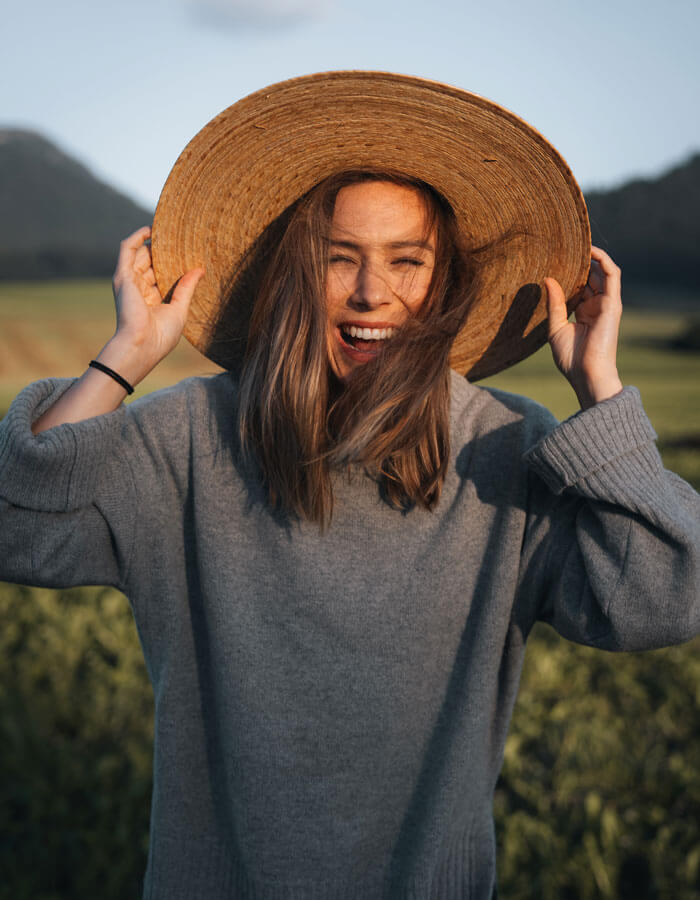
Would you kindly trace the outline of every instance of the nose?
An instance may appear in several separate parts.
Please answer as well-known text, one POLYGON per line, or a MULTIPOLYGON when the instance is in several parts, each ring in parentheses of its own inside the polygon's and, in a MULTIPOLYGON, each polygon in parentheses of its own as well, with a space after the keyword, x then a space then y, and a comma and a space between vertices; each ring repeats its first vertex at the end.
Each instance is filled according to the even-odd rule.
POLYGON ((386 275, 370 264, 363 264, 359 268, 351 300, 352 304, 359 308, 374 308, 390 302, 391 298, 391 290, 387 280, 386 275))

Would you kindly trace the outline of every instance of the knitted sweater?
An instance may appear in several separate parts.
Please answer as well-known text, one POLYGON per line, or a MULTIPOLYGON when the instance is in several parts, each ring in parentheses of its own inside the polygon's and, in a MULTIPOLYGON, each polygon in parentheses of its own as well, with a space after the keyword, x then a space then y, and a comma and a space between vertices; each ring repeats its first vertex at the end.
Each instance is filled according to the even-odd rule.
POLYGON ((56 587, 83 584, 114 584, 130 598, 155 696, 154 781, 149 859, 143 896, 152 900, 381 900, 487 900, 496 889, 492 801, 528 634, 539 618, 570 639, 613 651, 651 648, 686 641, 700 631, 700 498, 683 480, 664 470, 634 387, 558 425, 543 408, 526 399, 474 386, 455 374, 452 381, 451 462, 437 511, 396 512, 381 499, 376 483, 359 469, 335 477, 335 512, 329 530, 270 511, 257 478, 237 464, 234 426, 236 387, 230 374, 184 381, 105 415, 31 435, 30 424, 71 382, 51 379, 28 386, 15 400, 0 433, 0 579, 56 587))

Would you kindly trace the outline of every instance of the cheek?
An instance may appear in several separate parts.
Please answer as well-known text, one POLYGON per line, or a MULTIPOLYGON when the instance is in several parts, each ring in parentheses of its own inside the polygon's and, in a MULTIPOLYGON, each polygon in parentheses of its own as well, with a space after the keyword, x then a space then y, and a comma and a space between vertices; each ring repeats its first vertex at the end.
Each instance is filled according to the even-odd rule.
POLYGON ((407 303, 412 309, 418 309, 422 304, 428 294, 432 278, 432 272, 427 272, 419 271, 411 280, 407 287, 404 295, 407 303))
POLYGON ((327 307, 330 310, 336 306, 340 305, 347 294, 347 285, 343 282, 347 281, 336 272, 329 272, 326 279, 325 291, 325 295, 327 307))

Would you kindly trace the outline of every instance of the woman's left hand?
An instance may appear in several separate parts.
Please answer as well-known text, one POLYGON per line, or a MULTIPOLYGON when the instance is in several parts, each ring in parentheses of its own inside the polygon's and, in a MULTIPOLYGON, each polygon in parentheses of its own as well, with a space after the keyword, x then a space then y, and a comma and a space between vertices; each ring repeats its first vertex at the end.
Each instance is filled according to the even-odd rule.
POLYGON ((591 253, 592 261, 588 280, 582 297, 575 310, 575 322, 568 322, 565 293, 554 278, 544 278, 547 293, 548 323, 548 337, 555 363, 571 384, 579 400, 582 409, 586 409, 603 400, 613 396, 623 390, 616 364, 616 353, 622 308, 621 295, 621 270, 603 250, 592 246, 591 253))

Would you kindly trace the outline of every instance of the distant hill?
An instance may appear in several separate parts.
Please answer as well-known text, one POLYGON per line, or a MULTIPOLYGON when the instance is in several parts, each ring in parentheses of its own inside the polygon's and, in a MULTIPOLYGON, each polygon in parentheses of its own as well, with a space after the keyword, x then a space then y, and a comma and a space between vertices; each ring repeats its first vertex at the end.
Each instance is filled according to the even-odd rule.
MULTIPOLYGON (((153 214, 103 182, 45 138, 33 132, 0 128, 0 280, 88 276, 110 276, 113 271, 120 239, 151 219, 153 214)), ((623 269, 626 284, 664 285, 700 289, 700 154, 696 155, 656 179, 636 180, 610 191, 592 191, 585 194, 589 209, 594 243, 605 248, 623 269)))
POLYGON ((26 130, 0 129, 0 279, 34 279, 63 277, 108 276, 113 273, 120 239, 142 225, 150 223, 153 214, 97 178, 87 169, 38 134, 26 130))
POLYGON ((586 193, 586 201, 588 206, 594 244, 603 247, 623 269, 626 283, 672 285, 694 289, 700 288, 700 153, 657 178, 631 181, 614 190, 586 193))

